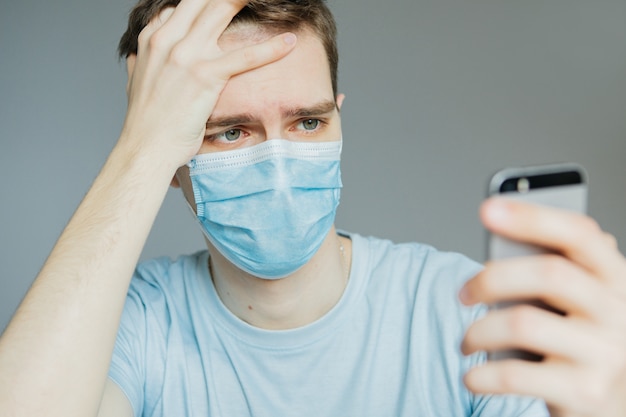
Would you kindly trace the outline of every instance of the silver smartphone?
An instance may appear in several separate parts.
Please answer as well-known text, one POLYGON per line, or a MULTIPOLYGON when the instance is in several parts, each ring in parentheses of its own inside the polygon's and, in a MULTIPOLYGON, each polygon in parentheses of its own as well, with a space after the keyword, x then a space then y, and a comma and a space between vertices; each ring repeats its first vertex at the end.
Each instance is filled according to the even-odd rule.
MULTIPOLYGON (((515 168, 507 168, 496 173, 491 179, 488 192, 489 196, 499 195, 507 199, 518 200, 583 213, 587 212, 588 177, 586 172, 582 166, 572 163, 557 164, 515 168)), ((524 256, 535 255, 549 252, 545 249, 524 243, 514 241, 495 234, 490 234, 488 241, 488 259, 495 260, 524 256)), ((497 360, 511 358, 516 358, 533 361, 540 361, 542 357, 533 353, 519 350, 505 350, 488 353, 488 360, 497 360)), ((539 301, 526 300, 525 302, 557 312, 539 301)), ((505 308, 517 303, 508 302, 494 305, 489 308, 505 308)))

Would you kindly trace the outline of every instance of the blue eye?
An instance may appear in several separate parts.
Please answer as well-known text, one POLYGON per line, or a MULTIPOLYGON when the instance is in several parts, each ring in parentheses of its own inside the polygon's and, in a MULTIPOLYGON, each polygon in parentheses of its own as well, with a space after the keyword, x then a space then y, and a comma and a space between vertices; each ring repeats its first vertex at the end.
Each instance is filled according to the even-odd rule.
POLYGON ((319 126, 320 122, 320 120, 316 119, 308 119, 301 122, 302 126, 303 126, 304 130, 310 130, 308 131, 314 130, 319 126))
POLYGON ((237 140, 241 137, 241 133, 242 133, 240 129, 230 129, 216 136, 218 138, 222 138, 229 142, 232 142, 237 140))

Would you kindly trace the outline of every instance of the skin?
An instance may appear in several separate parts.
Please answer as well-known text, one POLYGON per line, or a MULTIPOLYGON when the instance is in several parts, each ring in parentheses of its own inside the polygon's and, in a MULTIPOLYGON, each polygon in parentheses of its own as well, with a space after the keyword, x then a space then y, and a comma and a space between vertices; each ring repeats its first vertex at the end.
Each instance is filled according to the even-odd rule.
MULTIPOLYGON (((120 138, 93 186, 73 216, 0 341, 0 416, 132 416, 132 410, 120 389, 106 377, 127 289, 136 263, 170 182, 180 185, 189 200, 187 172, 179 168, 199 152, 210 152, 234 146, 216 139, 223 130, 207 130, 206 123, 245 109, 251 121, 231 126, 246 132, 241 146, 276 137, 301 140, 303 121, 292 119, 278 109, 309 107, 315 101, 333 99, 327 67, 300 68, 295 56, 306 60, 319 56, 319 47, 306 32, 269 37, 259 32, 252 43, 235 30, 220 41, 222 33, 245 0, 182 0, 179 6, 160 15, 140 34, 138 55, 129 58, 128 111, 120 138), (285 81, 306 75, 287 89, 285 81)), ((538 310, 520 309, 491 313, 468 329, 462 348, 464 353, 508 347, 531 348, 547 356, 542 364, 512 363, 490 363, 468 372, 465 382, 475 392, 534 394, 549 402, 553 416, 626 416, 624 401, 626 390, 626 262, 611 239, 586 217, 493 200, 483 205, 482 219, 488 229, 512 238, 549 247, 563 254, 489 264, 465 286, 459 297, 468 305, 529 297, 542 299, 569 313, 563 319, 538 310)), ((227 307, 242 319, 265 328, 289 328, 313 321, 333 306, 345 288, 345 267, 333 229, 312 262, 293 276, 278 282, 266 282, 239 272, 210 247, 217 290, 227 307), (312 281, 316 275, 328 277, 323 283, 312 281)), ((314 140, 338 140, 340 133, 338 110, 343 98, 336 98, 337 109, 319 116, 328 118, 327 130, 321 130, 314 140)), ((350 241, 344 240, 349 262, 350 241)))

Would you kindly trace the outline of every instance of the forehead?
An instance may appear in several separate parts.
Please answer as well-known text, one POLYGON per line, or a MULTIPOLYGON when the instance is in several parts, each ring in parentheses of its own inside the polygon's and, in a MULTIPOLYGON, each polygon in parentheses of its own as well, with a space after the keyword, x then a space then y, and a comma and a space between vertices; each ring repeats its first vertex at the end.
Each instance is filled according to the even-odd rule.
MULTIPOLYGON (((221 95, 213 114, 247 111, 253 111, 255 107, 268 108, 307 106, 313 103, 334 100, 328 60, 322 41, 309 30, 301 30, 296 33, 298 39, 295 48, 284 58, 266 65, 232 77, 227 83, 221 95)), ((250 25, 240 25, 229 29, 220 37, 219 45, 225 52, 230 52, 253 45, 268 39, 277 33, 270 33, 268 30, 250 25)))
POLYGON ((254 44, 268 39, 273 36, 277 35, 282 32, 275 29, 259 25, 254 25, 250 23, 231 23, 223 32, 218 41, 219 45, 223 48, 229 48, 231 45, 244 43, 247 44, 254 44))

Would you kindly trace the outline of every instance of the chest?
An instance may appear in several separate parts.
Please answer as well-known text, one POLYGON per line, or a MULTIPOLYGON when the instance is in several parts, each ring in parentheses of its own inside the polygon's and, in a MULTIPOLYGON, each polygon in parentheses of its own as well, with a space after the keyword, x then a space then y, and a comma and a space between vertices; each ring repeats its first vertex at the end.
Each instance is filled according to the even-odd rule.
POLYGON ((443 415, 465 415, 460 388, 455 376, 450 380, 450 368, 426 352, 421 352, 419 338, 427 336, 414 334, 403 326, 382 326, 377 329, 367 322, 351 322, 331 336, 297 348, 284 349, 253 346, 215 329, 199 334, 178 334, 171 330, 167 347, 160 352, 159 362, 164 365, 159 372, 148 377, 146 384, 144 415, 157 416, 181 415, 194 416, 300 416, 335 416, 344 415, 373 416, 439 415, 442 405, 448 408, 443 415), (433 411, 436 404, 439 412, 433 411), (415 414, 416 409, 424 413, 415 414))

